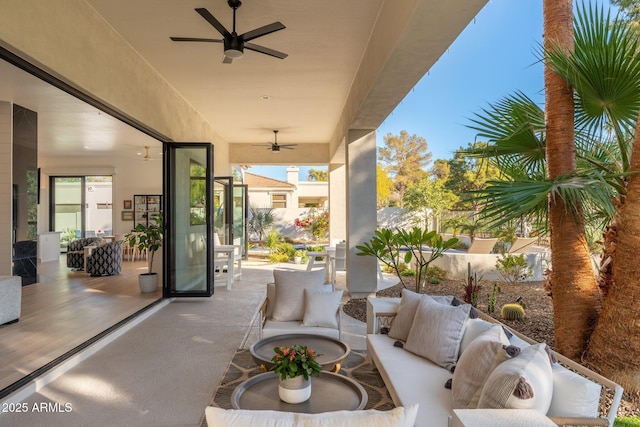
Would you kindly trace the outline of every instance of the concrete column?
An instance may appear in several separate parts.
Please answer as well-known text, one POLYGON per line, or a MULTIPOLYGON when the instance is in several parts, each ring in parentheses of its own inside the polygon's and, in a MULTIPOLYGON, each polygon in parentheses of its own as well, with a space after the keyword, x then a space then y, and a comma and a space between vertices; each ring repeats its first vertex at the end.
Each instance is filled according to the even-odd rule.
POLYGON ((330 241, 332 246, 339 242, 347 239, 347 232, 346 183, 346 165, 342 164, 339 165, 333 164, 328 167, 329 177, 329 193, 330 241))
POLYGON ((376 183, 376 135, 374 130, 350 130, 348 134, 347 155, 347 215, 348 219, 347 258, 347 287, 353 298, 363 298, 377 291, 377 258, 368 256, 356 256, 356 246, 370 240, 374 233, 377 224, 376 197, 377 188, 376 183))
POLYGON ((12 182, 12 127, 13 122, 12 109, 12 105, 10 102, 0 101, 0 200, 6 201, 0 205, 0 276, 12 276, 12 205, 13 201, 12 182))

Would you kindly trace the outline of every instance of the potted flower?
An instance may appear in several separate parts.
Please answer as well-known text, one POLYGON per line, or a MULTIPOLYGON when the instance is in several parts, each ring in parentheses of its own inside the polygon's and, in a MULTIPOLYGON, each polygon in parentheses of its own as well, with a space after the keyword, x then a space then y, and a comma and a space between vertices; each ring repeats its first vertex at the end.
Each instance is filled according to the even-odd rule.
POLYGON ((304 262, 307 257, 306 252, 306 250, 300 249, 298 250, 296 250, 294 256, 294 261, 296 264, 300 264, 304 262))
POLYGON ((323 367, 315 360, 319 355, 306 346, 298 345, 290 347, 283 346, 274 348, 275 354, 272 359, 274 366, 273 371, 279 375, 279 395, 280 399, 288 403, 300 403, 308 400, 311 394, 311 384, 310 377, 319 375, 323 367))
POLYGON ((149 226, 140 223, 136 225, 133 232, 125 235, 125 239, 127 240, 130 247, 136 247, 140 252, 147 251, 148 267, 148 272, 139 274, 139 284, 141 292, 154 292, 157 288, 157 281, 158 283, 157 273, 153 271, 153 261, 155 252, 162 246, 162 213, 157 213, 150 218, 149 226))

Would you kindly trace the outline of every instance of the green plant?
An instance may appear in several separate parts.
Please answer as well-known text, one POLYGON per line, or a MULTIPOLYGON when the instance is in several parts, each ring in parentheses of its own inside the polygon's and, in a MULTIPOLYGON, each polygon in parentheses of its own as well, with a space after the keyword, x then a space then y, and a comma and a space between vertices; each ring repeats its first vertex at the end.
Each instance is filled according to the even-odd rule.
POLYGON ((251 216, 248 222, 249 231, 258 235, 259 240, 263 240, 265 235, 269 229, 273 226, 274 220, 273 208, 258 208, 254 206, 250 206, 250 212, 251 216))
POLYGON ((416 275, 416 271, 411 269, 406 268, 400 272, 401 276, 406 277, 415 277, 416 275))
POLYGON ((533 275, 532 267, 527 262, 524 254, 502 254, 496 263, 496 268, 501 277, 507 282, 512 284, 516 284, 525 279, 533 275))
POLYGON ((464 292, 463 300, 467 303, 471 304, 473 307, 477 307, 478 300, 480 292, 482 288, 479 283, 481 279, 478 280, 477 273, 472 273, 471 266, 468 262, 468 270, 467 277, 463 285, 465 293, 464 292))
POLYGON ((434 278, 438 280, 439 281, 446 279, 447 275, 447 271, 437 266, 429 266, 427 269, 427 275, 429 279, 434 278))
POLYGON ((297 257, 301 258, 302 261, 308 260, 308 257, 306 251, 307 250, 301 249, 297 250, 296 249, 294 256, 297 257))
POLYGON ((289 256, 285 253, 271 253, 268 258, 270 263, 274 263, 289 262, 290 260, 289 256))
POLYGON ((282 234, 277 230, 271 230, 266 236, 265 241, 265 245, 270 249, 270 253, 273 252, 273 249, 278 243, 282 241, 282 234))
POLYGON ((522 320, 525 315, 525 310, 520 304, 516 303, 510 303, 502 306, 501 311, 501 315, 503 319, 508 320, 522 320))
POLYGON ((375 256, 385 265, 391 267, 399 278, 403 286, 406 287, 399 270, 401 263, 409 264, 414 258, 416 263, 415 289, 418 294, 427 282, 427 270, 430 263, 437 258, 441 256, 444 251, 452 247, 458 242, 458 238, 452 238, 446 241, 435 231, 428 231, 415 226, 411 231, 400 229, 393 230, 385 228, 376 231, 370 241, 356 247, 359 252, 355 255, 362 256, 375 256), (430 248, 425 251, 425 247, 430 248))
POLYGON ((499 288, 496 281, 493 284, 492 291, 491 293, 487 295, 487 312, 490 314, 494 313, 497 300, 497 293, 499 292, 499 288))
POLYGON ((133 232, 125 235, 125 239, 127 240, 130 247, 137 247, 140 252, 147 251, 149 261, 148 264, 148 274, 153 274, 153 261, 155 252, 162 246, 163 238, 163 224, 162 213, 158 212, 151 216, 149 220, 149 225, 145 225, 141 223, 137 224, 133 232))
POLYGON ((318 376, 322 370, 322 366, 315 360, 321 354, 317 354, 307 346, 297 345, 290 347, 283 346, 274 348, 275 354, 271 359, 274 364, 273 371, 278 374, 283 381, 288 377, 293 378, 299 376, 304 376, 304 380, 308 380, 310 376, 318 376))
POLYGON ((69 227, 68 227, 61 231, 61 237, 60 239, 61 243, 65 243, 67 244, 75 240, 76 240, 75 231, 75 230, 69 227))
POLYGON ((640 416, 636 416, 634 417, 618 417, 616 418, 614 423, 614 427, 640 427, 640 416))

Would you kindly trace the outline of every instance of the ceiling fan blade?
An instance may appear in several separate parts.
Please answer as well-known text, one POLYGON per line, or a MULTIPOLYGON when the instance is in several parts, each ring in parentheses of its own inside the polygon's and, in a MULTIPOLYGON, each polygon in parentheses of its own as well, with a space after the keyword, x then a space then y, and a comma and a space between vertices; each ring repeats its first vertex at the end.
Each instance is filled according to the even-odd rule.
POLYGON ((223 58, 222 63, 225 64, 231 64, 233 62, 233 58, 229 57, 225 55, 223 55, 223 58))
POLYGON ((197 8, 194 10, 198 13, 208 22, 225 38, 231 38, 231 34, 206 8, 197 8))
POLYGON ((287 58, 288 54, 281 52, 268 48, 258 45, 251 43, 245 43, 243 48, 254 51, 275 57, 281 59, 287 58))
POLYGON ((240 36, 245 42, 249 41, 262 36, 281 30, 287 28, 280 22, 274 22, 274 23, 252 30, 245 33, 240 36))
POLYGON ((221 43, 224 41, 221 39, 197 38, 189 37, 173 37, 173 36, 169 38, 173 41, 180 42, 212 42, 221 43))

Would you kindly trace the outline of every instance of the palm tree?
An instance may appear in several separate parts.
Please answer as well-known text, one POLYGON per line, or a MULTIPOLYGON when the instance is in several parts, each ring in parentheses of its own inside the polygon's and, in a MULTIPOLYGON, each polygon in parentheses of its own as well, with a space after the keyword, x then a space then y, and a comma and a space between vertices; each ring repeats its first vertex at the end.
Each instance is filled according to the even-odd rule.
POLYGON ((250 232, 258 234, 259 240, 263 242, 264 237, 268 230, 273 226, 274 220, 273 208, 257 208, 251 205, 250 210, 251 216, 248 222, 249 230, 250 232))
MULTIPOLYGON (((587 328, 573 331, 582 340, 590 338, 587 359, 595 369, 620 382, 628 390, 638 389, 639 355, 640 344, 638 334, 611 334, 617 330, 632 331, 640 315, 629 302, 640 299, 640 281, 633 269, 638 263, 638 221, 630 212, 638 212, 640 177, 629 172, 640 170, 640 146, 631 158, 630 137, 637 123, 640 100, 640 63, 636 55, 637 41, 627 27, 596 10, 578 11, 576 23, 575 48, 570 55, 557 45, 547 48, 547 64, 568 81, 575 91, 575 167, 563 174, 551 176, 552 157, 558 155, 550 146, 549 126, 545 129, 544 112, 524 95, 518 94, 505 99, 476 117, 474 128, 492 142, 485 155, 493 158, 509 181, 491 182, 479 197, 487 203, 483 214, 496 224, 528 215, 535 222, 543 223, 549 209, 551 227, 554 273, 553 277, 554 317, 570 313, 574 304, 581 300, 588 300, 587 306, 580 309, 584 313, 592 313, 592 300, 598 300, 599 294, 593 290, 593 276, 591 263, 569 264, 568 258, 556 257, 574 246, 555 241, 573 223, 572 232, 580 231, 580 224, 599 226, 612 221, 618 224, 619 238, 613 272, 615 280, 593 334, 588 333, 597 318, 597 312, 583 320, 583 324, 556 324, 556 337, 568 335, 570 328, 587 328), (567 289, 566 283, 557 281, 559 276, 579 274, 587 278, 589 288, 567 289), (556 218, 550 213, 559 206, 558 200, 567 207, 559 212, 562 227, 558 231, 556 218), (615 220, 616 208, 620 208, 623 214, 620 220, 615 220), (549 164, 549 176, 545 175, 545 159, 549 164), (622 264, 618 258, 618 252, 624 253, 622 264), (549 195, 552 203, 546 204, 549 195)), ((573 244, 584 245, 581 235, 573 244)), ((580 357, 585 344, 581 350, 577 350, 572 357, 580 357)), ((635 129, 636 139, 640 132, 635 129)))

